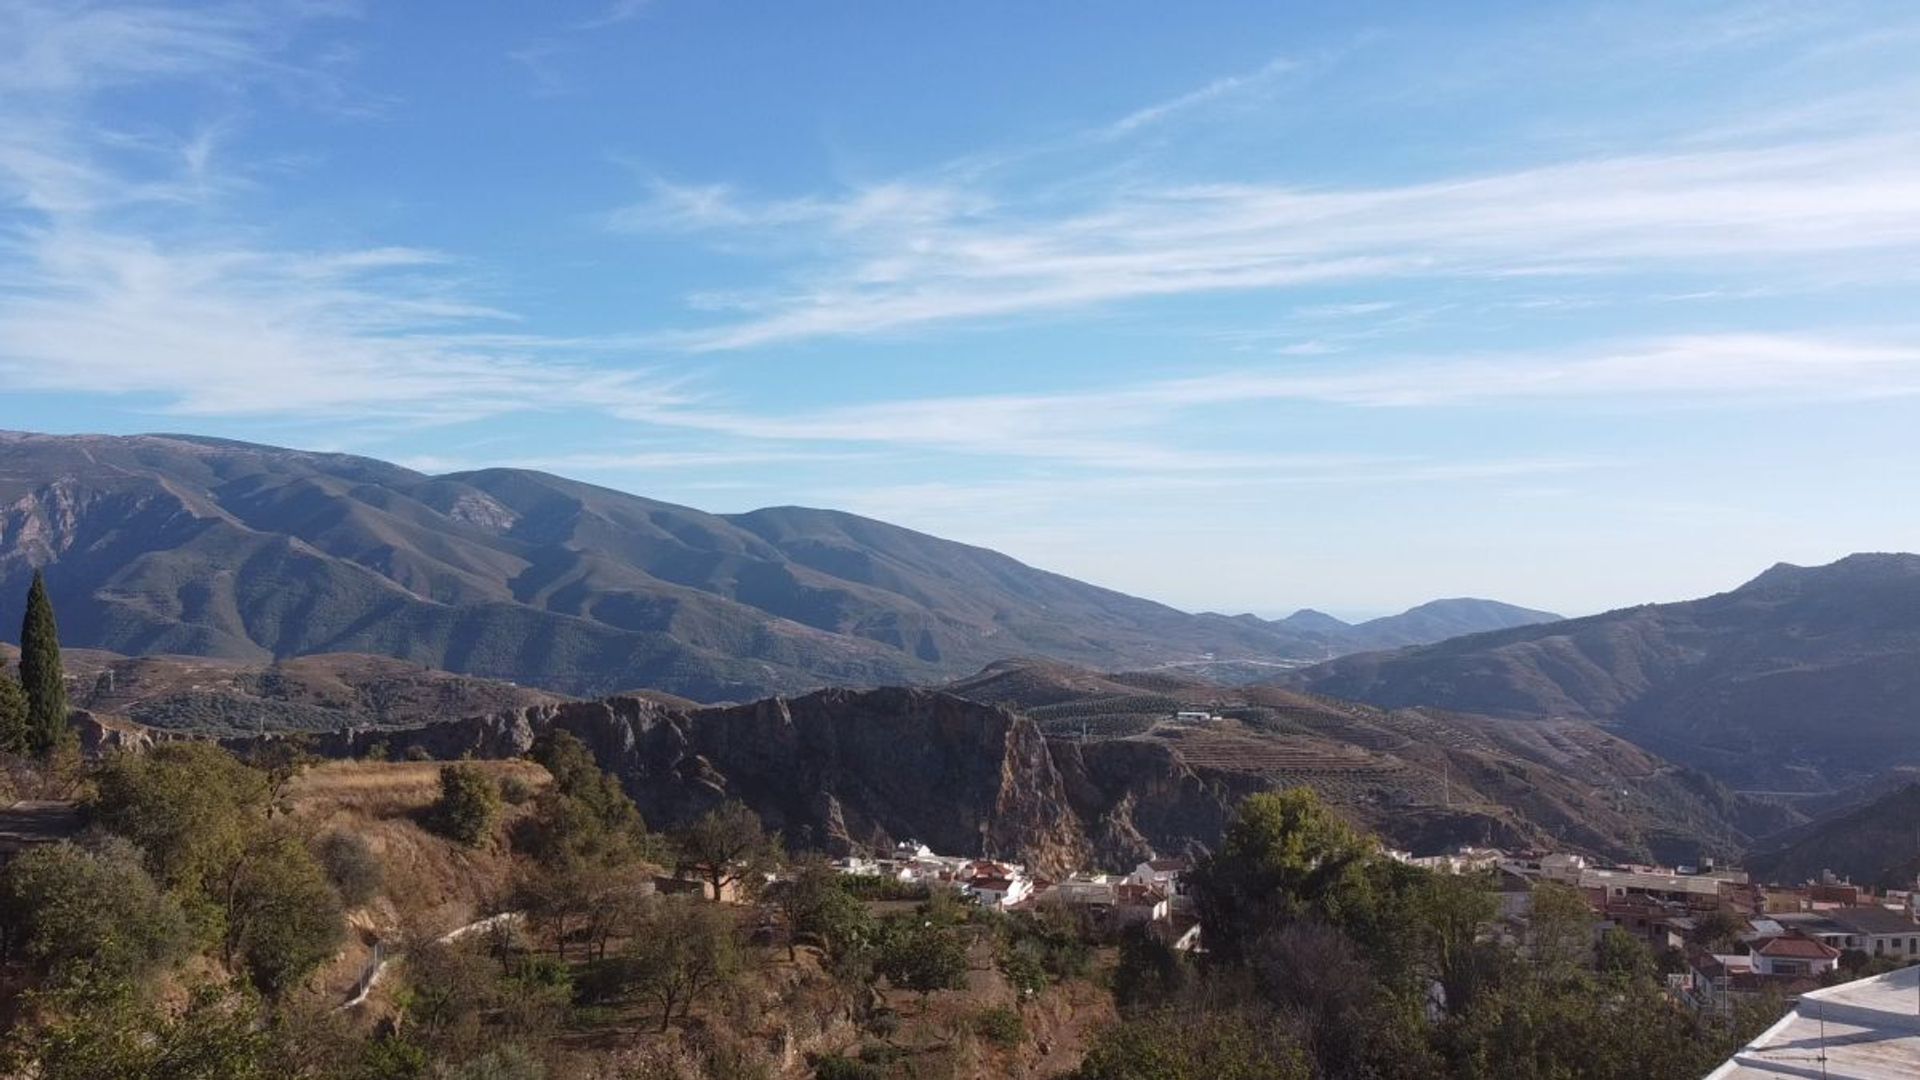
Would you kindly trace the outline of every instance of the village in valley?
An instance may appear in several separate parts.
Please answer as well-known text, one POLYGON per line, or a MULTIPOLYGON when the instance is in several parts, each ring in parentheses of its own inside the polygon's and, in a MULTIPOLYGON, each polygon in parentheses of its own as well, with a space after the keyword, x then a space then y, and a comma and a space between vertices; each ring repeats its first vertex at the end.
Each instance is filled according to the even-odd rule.
POLYGON ((1193 861, 1185 857, 1158 857, 1142 862, 1128 873, 1085 872, 1054 879, 1030 874, 1024 866, 1012 862, 937 854, 918 841, 902 841, 885 857, 850 856, 835 861, 836 868, 846 875, 881 877, 924 889, 950 889, 985 908, 1011 912, 1058 908, 1083 913, 1108 931, 1144 926, 1177 951, 1191 952, 1200 944, 1200 925, 1184 883, 1193 861))
MULTIPOLYGON (((1714 866, 1609 865, 1572 853, 1511 853, 1491 848, 1463 847, 1454 853, 1417 857, 1402 851, 1387 852, 1395 860, 1440 873, 1489 875, 1497 892, 1503 932, 1522 945, 1529 941, 1533 894, 1543 884, 1571 889, 1586 903, 1594 940, 1617 928, 1630 934, 1680 970, 1668 972, 1668 984, 1677 999, 1701 1008, 1723 1010, 1739 998, 1772 995, 1789 998, 1859 975, 1920 962, 1920 889, 1879 891, 1832 877, 1798 884, 1758 884, 1743 870, 1714 866)), ((1145 925, 1179 951, 1204 949, 1204 937, 1184 881, 1194 862, 1188 857, 1155 857, 1124 873, 1083 872, 1052 879, 1008 861, 937 854, 916 841, 902 841, 887 856, 845 856, 834 863, 844 875, 883 877, 913 886, 950 889, 983 907, 1010 912, 1059 908, 1083 911, 1111 930, 1145 925)))

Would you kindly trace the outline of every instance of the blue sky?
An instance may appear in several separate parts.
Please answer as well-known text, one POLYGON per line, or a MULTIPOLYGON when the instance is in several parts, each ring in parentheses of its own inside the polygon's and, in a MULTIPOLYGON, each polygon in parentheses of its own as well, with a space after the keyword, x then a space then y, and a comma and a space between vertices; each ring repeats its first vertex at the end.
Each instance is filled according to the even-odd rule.
POLYGON ((186 431, 369 454, 436 472, 504 463, 537 467, 715 511, 794 502, 871 514, 1192 609, 1376 613, 1439 595, 1486 595, 1573 613, 1718 591, 1772 564, 1920 545, 1920 10, 1908 3, 1567 4, 739 4, 712 2, 138 5, 0 0, 0 427, 47 431, 186 431))

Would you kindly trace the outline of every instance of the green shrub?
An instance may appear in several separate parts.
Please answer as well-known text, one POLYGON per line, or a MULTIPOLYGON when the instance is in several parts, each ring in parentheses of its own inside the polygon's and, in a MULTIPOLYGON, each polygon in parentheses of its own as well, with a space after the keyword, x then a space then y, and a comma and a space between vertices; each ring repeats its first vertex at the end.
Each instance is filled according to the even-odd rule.
POLYGON ((384 882, 384 868, 364 839, 351 833, 335 832, 327 835, 319 842, 317 856, 344 903, 350 907, 357 907, 365 904, 379 894, 384 882))
POLYGON ((571 989, 573 979, 572 969, 558 958, 541 954, 523 956, 514 964, 511 976, 513 980, 530 985, 571 989))
POLYGON ((489 1051, 445 1072, 446 1080, 545 1080, 548 1074, 545 1065, 521 1046, 509 1044, 489 1051))
POLYGON ((1018 1045, 1025 1037, 1024 1017, 1013 1007, 1002 1006, 985 1009, 974 1018, 974 1029, 981 1037, 998 1046, 1011 1047, 1018 1045))
POLYGON ((353 1075, 354 1080, 417 1080, 428 1075, 431 1059, 424 1048, 396 1036, 386 1036, 366 1044, 353 1075))
POLYGON ((441 794, 432 811, 433 825, 447 836, 469 846, 476 846, 490 835, 500 812, 500 795, 494 783, 478 766, 468 763, 446 765, 440 771, 441 794))
POLYGON ((297 837, 280 832, 259 839, 233 880, 227 911, 223 945, 229 962, 241 962, 256 989, 277 999, 303 982, 308 976, 335 953, 344 934, 340 900, 321 866, 297 837))
POLYGON ((815 1080, 882 1080, 887 1074, 882 1067, 854 1058, 834 1054, 821 1057, 813 1061, 815 1080))
POLYGON ((858 899, 869 901, 925 901, 930 898, 931 890, 927 884, 907 882, 892 877, 875 874, 852 874, 841 877, 841 888, 858 899))
POLYGON ((500 780, 499 789, 502 797, 507 803, 517 806, 525 804, 535 796, 534 788, 523 778, 516 775, 509 775, 500 780))
POLYGON ((135 851, 96 853, 66 842, 29 849, 14 859, 0 876, 0 926, 13 958, 23 960, 52 986, 66 988, 94 982, 110 985, 120 980, 142 981, 178 960, 188 949, 188 927, 173 899, 162 893, 138 862, 135 851))

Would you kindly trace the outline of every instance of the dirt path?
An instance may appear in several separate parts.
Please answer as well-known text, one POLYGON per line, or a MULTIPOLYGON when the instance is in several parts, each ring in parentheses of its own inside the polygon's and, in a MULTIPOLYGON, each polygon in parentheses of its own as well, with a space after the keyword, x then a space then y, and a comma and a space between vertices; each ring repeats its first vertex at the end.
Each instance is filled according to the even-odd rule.
MULTIPOLYGON (((377 985, 390 964, 402 954, 397 950, 388 953, 377 941, 374 955, 358 981, 356 991, 348 1000, 338 1007, 339 1011, 345 1011, 363 1004, 377 985)), ((520 921, 524 916, 517 912, 507 912, 483 918, 454 929, 435 939, 439 943, 455 941, 498 925, 520 921)))

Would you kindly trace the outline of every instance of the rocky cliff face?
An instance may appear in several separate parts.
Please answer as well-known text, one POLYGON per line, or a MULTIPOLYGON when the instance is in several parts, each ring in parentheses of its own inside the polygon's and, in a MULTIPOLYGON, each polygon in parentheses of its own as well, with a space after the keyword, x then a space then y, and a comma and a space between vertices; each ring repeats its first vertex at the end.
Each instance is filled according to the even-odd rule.
POLYGON ((1084 830, 1071 811, 1044 737, 1031 722, 1000 710, 931 691, 896 688, 861 692, 835 690, 683 715, 656 713, 638 752, 619 765, 644 812, 654 819, 683 819, 724 798, 740 798, 796 844, 834 851, 881 848, 910 837, 947 852, 1018 857, 1043 868, 1080 865, 1089 853, 1084 830))
MULTIPOLYGON (((1216 844, 1238 803, 1250 793, 1294 785, 1311 786, 1348 818, 1393 845, 1425 853, 1467 843, 1515 847, 1555 844, 1617 857, 1687 860, 1702 854, 1733 854, 1749 837, 1740 799, 1604 734, 1576 724, 1528 724, 1416 713, 1391 714, 1294 705, 1267 730, 1226 718, 1203 724, 1163 723, 1126 737, 1049 736, 1025 713, 940 691, 887 688, 861 691, 837 689, 737 706, 708 707, 638 696, 543 704, 410 728, 360 727, 304 736, 315 753, 330 757, 508 758, 523 755, 549 730, 576 735, 624 785, 654 828, 677 827, 729 798, 746 803, 793 846, 843 853, 882 850, 912 838, 948 854, 1011 857, 1047 873, 1093 866, 1122 870, 1153 854, 1197 853, 1216 844)), ((82 713, 77 724, 89 750, 138 749, 177 735, 82 713)), ((222 743, 244 753, 259 740, 239 737, 222 743)))
MULTIPOLYGON (((679 711, 636 696, 548 705, 400 730, 340 730, 313 738, 313 751, 328 757, 364 756, 382 744, 396 757, 417 749, 438 760, 524 755, 544 731, 566 730, 590 746, 602 766, 619 776, 649 822, 659 828, 683 823, 728 798, 743 801, 792 844, 837 853, 882 849, 911 838, 947 853, 1017 858, 1045 871, 1083 866, 1097 855, 1045 738, 1031 720, 939 692, 889 687, 870 691, 828 690, 797 698, 773 698, 745 706, 679 711)), ((222 744, 244 752, 258 740, 234 739, 222 744)), ((1143 849, 1137 841, 1124 845, 1127 855, 1143 849)))
MULTIPOLYGON (((732 707, 685 708, 632 696, 544 705, 413 728, 345 729, 313 738, 313 750, 330 757, 403 756, 504 758, 522 755, 548 730, 567 730, 591 748, 602 767, 619 776, 651 826, 672 828, 731 798, 749 805, 791 845, 837 853, 883 850, 911 838, 946 853, 1014 858, 1046 873, 1093 866, 1120 869, 1156 854, 1194 853, 1216 844, 1240 799, 1255 792, 1296 783, 1313 785, 1342 812, 1397 846, 1434 851, 1462 842, 1525 846, 1553 835, 1595 851, 1620 851, 1632 823, 1615 820, 1585 829, 1581 803, 1563 804, 1537 792, 1566 788, 1549 772, 1509 758, 1453 754, 1459 800, 1414 797, 1425 775, 1408 764, 1349 751, 1344 759, 1309 753, 1320 741, 1185 729, 1154 737, 1091 739, 1047 736, 1023 714, 937 691, 886 688, 866 691, 832 690, 732 707)), ((88 745, 133 745, 138 735, 102 730, 88 745)), ((223 744, 242 752, 256 741, 241 738, 223 744)))

